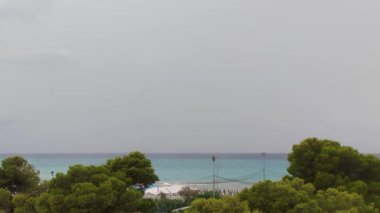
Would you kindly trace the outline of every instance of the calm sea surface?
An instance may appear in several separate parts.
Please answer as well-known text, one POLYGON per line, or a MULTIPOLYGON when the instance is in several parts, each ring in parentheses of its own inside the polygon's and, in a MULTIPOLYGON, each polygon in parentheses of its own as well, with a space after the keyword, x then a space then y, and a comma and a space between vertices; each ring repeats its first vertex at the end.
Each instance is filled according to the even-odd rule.
MULTIPOLYGON (((240 186, 249 185, 256 181, 264 179, 279 180, 283 176, 287 174, 286 170, 288 166, 287 158, 287 154, 268 154, 264 155, 260 154, 217 154, 217 158, 215 164, 218 184, 221 186, 226 185, 237 184, 240 186)), ((213 171, 213 163, 211 159, 212 154, 147 154, 147 157, 151 160, 157 175, 159 176, 161 182, 188 184, 209 185, 212 183, 213 171)), ((22 154, 36 169, 40 171, 40 175, 42 179, 51 179, 51 171, 58 172, 66 172, 69 166, 76 164, 91 165, 99 165, 105 163, 107 159, 123 155, 121 154, 22 154)), ((0 154, 0 161, 11 154, 0 154)))

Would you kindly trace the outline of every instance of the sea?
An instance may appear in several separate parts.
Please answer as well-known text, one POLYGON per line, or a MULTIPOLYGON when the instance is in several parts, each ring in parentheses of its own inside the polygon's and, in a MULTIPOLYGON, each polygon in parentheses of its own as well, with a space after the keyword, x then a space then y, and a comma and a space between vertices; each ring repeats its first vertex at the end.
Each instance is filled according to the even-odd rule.
MULTIPOLYGON (((151 161, 156 173, 160 180, 157 184, 177 184, 198 186, 202 188, 210 188, 214 182, 214 176, 218 189, 223 189, 240 190, 251 185, 255 182, 263 180, 280 180, 283 176, 287 174, 287 168, 289 164, 287 160, 287 154, 283 153, 238 153, 221 153, 217 154, 205 153, 147 153, 146 155, 151 161), (215 155, 215 161, 213 161, 212 155, 215 155)), ((0 154, 0 160, 10 156, 21 155, 40 172, 40 178, 44 180, 50 180, 54 174, 60 172, 65 174, 69 167, 76 164, 89 165, 99 165, 104 164, 107 160, 119 156, 123 156, 123 154, 117 153, 100 153, 96 154, 0 154)))

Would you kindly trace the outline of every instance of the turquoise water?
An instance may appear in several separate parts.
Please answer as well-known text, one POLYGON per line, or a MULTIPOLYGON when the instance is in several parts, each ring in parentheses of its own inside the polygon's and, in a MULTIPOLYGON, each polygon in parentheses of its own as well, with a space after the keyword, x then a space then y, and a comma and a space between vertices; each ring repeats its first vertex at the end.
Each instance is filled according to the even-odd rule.
MULTIPOLYGON (((286 158, 287 154, 268 154, 264 156, 260 154, 217 154, 216 165, 217 180, 219 184, 232 184, 249 185, 253 182, 264 179, 278 180, 283 176, 287 174, 286 171, 288 164, 286 158), (265 166, 265 177, 264 174, 264 164, 265 166)), ((211 159, 212 154, 147 154, 147 157, 151 160, 156 172, 162 182, 188 184, 202 184, 207 185, 212 183, 213 171, 213 163, 211 159)), ((66 172, 69 166, 76 164, 91 165, 97 165, 105 163, 107 159, 123 155, 121 154, 22 154, 36 169, 40 171, 40 175, 42 179, 51 179, 51 171, 58 172, 66 172)), ((10 155, 1 154, 0 157, 1 160, 10 155)))

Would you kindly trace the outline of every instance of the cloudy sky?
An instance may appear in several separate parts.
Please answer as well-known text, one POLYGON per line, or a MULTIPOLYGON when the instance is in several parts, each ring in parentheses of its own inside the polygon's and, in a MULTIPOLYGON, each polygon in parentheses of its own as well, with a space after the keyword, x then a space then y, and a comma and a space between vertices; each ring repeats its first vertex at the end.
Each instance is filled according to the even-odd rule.
POLYGON ((0 0, 0 152, 127 152, 133 150, 148 152, 288 152, 291 146, 306 137, 330 138, 355 147, 364 152, 380 152, 380 1, 328 0, 317 1, 219 0, 150 0, 0 0))

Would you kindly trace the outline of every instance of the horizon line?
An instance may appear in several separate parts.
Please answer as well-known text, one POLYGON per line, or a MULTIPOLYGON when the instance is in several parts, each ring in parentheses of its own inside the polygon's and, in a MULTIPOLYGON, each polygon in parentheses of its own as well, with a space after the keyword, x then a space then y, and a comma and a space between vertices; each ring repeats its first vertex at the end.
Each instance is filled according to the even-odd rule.
MULTIPOLYGON (((78 155, 82 154, 86 155, 95 154, 100 154, 107 155, 105 154, 116 155, 125 155, 135 151, 130 151, 132 152, 0 152, 0 155, 52 155, 57 154, 55 155, 74 154, 78 154, 78 155)), ((144 152, 138 151, 140 152, 147 155, 152 154, 205 154, 203 155, 210 154, 208 155, 219 154, 264 154, 262 153, 269 154, 288 154, 291 152, 144 152)), ((367 154, 380 155, 380 153, 361 153, 363 154, 367 154)))

